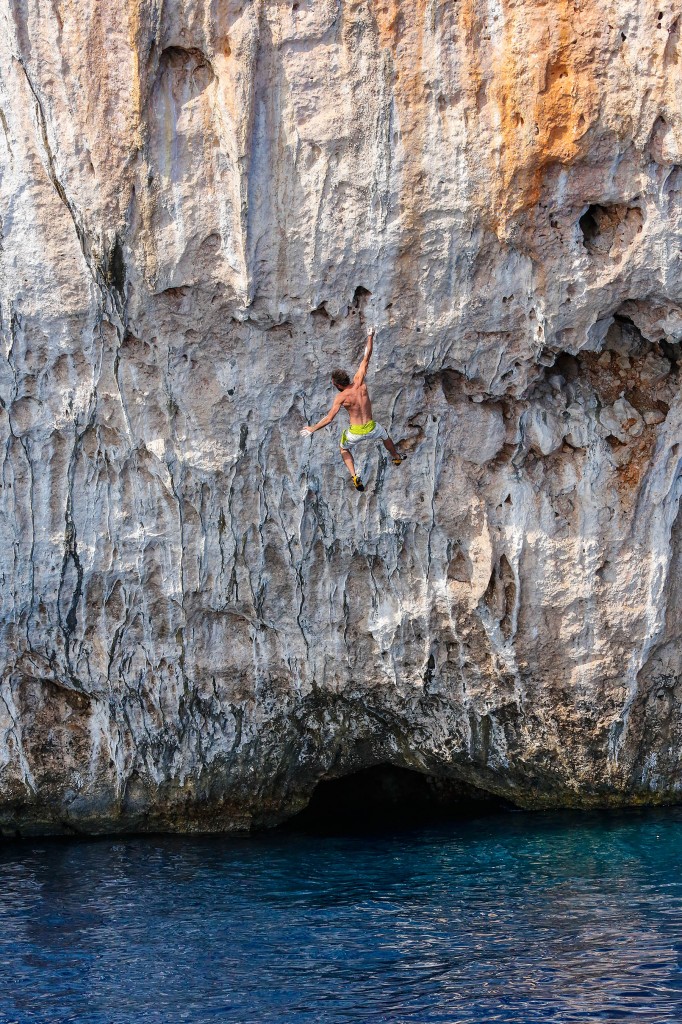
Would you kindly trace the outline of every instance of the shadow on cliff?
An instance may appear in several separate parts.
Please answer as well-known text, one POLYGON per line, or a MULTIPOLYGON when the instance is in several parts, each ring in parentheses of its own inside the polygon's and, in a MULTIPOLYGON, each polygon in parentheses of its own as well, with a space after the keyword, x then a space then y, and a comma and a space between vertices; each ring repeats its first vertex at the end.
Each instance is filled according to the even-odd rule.
POLYGON ((306 808, 281 826, 279 830, 317 834, 362 833, 464 820, 513 809, 513 805, 496 796, 456 780, 438 778, 388 764, 380 764, 339 778, 319 781, 306 808))

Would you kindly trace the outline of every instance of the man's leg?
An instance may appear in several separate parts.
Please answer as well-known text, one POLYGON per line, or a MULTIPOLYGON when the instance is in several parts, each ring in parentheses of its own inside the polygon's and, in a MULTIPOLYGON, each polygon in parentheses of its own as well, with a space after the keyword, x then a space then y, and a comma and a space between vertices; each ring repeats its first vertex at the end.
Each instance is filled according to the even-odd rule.
POLYGON ((354 462, 352 455, 349 450, 341 447, 340 450, 343 460, 350 473, 356 490, 361 491, 365 490, 363 483, 356 474, 354 462))
POLYGON ((356 474, 353 457, 349 451, 343 448, 340 448, 341 456, 352 477, 354 477, 356 474))
POLYGON ((402 461, 402 456, 398 452, 390 436, 387 436, 386 439, 382 439, 382 442, 394 460, 397 459, 402 461))

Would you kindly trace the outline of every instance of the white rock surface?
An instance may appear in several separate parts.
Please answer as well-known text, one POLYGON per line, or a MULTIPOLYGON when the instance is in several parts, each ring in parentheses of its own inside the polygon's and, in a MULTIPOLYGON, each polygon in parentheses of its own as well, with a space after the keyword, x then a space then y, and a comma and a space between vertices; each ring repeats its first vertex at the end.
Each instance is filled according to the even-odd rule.
POLYGON ((682 340, 682 88, 679 15, 672 3, 448 0, 185 0, 54 0, 54 4, 0 0, 0 601, 0 819, 3 829, 238 828, 275 822, 304 805, 318 779, 384 761, 459 780, 527 806, 674 801, 682 788, 679 345, 682 340), (362 315, 380 327, 370 381, 376 414, 409 456, 398 471, 373 447, 360 458, 366 494, 353 493, 338 454, 336 428, 302 442, 298 431, 329 406, 331 368, 356 365, 363 347, 362 315))
POLYGON ((614 437, 623 443, 627 442, 629 438, 635 438, 641 436, 644 428, 644 421, 636 409, 625 398, 620 398, 611 406, 605 407, 600 414, 600 422, 605 429, 606 435, 614 437))

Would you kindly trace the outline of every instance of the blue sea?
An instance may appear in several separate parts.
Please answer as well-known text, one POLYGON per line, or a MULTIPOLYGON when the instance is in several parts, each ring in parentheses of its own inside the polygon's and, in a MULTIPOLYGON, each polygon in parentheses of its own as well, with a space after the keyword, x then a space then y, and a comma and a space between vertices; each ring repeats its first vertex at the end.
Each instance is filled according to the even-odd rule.
POLYGON ((617 814, 534 814, 511 812, 435 826, 340 835, 274 833, 249 839, 162 837, 5 842, 0 845, 0 1022, 108 1024, 243 1022, 464 1024, 470 1022, 682 1022, 682 810, 666 810, 617 814))

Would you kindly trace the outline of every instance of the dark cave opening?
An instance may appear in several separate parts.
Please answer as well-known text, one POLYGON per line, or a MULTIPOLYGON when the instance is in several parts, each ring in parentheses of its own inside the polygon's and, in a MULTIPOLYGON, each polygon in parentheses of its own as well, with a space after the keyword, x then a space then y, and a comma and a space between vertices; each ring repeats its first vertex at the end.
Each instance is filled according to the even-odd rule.
POLYGON ((438 778, 405 768, 383 763, 335 779, 321 780, 317 785, 306 808, 280 827, 287 830, 331 834, 405 828, 463 820, 512 809, 512 804, 495 795, 459 780, 438 778))
POLYGON ((126 282, 126 268, 121 239, 116 235, 107 263, 105 274, 108 283, 114 287, 121 297, 124 297, 126 282))
POLYGON ((587 247, 588 243, 599 235, 600 229, 595 215, 600 208, 592 204, 585 213, 580 217, 579 224, 583 239, 583 244, 587 247))

